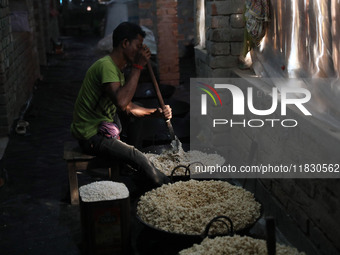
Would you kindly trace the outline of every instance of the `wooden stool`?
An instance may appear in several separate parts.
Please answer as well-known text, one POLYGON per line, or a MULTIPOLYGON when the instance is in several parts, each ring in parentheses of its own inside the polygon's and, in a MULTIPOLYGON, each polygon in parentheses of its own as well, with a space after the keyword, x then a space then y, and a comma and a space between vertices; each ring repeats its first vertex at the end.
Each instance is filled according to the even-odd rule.
POLYGON ((108 168, 108 174, 110 179, 114 179, 118 178, 119 174, 119 165, 108 161, 99 157, 94 156, 86 154, 84 154, 76 141, 72 142, 65 142, 64 147, 64 155, 63 157, 67 164, 69 180, 70 194, 71 205, 79 205, 79 197, 78 184, 77 173, 80 171, 102 168, 108 168))

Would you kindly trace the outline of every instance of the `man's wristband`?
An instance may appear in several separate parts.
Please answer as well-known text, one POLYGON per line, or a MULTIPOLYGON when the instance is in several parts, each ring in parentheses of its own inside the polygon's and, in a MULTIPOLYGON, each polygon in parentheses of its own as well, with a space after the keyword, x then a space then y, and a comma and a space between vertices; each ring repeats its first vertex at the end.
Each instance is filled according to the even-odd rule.
POLYGON ((133 64, 133 67, 140 70, 143 70, 143 66, 137 64, 133 64))

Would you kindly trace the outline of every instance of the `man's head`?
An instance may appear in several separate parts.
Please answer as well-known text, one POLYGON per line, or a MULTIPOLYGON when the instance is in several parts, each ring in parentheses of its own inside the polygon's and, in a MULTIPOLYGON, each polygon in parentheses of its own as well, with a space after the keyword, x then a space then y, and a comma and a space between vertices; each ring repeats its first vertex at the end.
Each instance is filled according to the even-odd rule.
POLYGON ((142 30, 140 26, 136 24, 128 22, 123 22, 114 29, 112 36, 112 42, 113 48, 115 48, 119 46, 124 40, 128 40, 131 43, 132 40, 137 39, 139 34, 143 39, 145 37, 146 33, 142 30))
POLYGON ((118 49, 122 51, 125 61, 132 63, 134 62, 138 52, 143 48, 143 40, 146 34, 141 28, 141 27, 135 24, 128 22, 124 22, 117 26, 117 27, 113 32, 112 39, 113 45, 113 49, 118 49))

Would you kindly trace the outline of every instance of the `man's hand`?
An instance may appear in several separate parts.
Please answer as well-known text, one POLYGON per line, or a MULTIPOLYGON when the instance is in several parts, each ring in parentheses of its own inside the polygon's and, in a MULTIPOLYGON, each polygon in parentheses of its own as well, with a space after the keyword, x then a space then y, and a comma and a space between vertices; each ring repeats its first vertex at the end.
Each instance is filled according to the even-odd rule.
POLYGON ((162 114, 165 119, 171 119, 172 117, 172 110, 170 106, 169 105, 165 105, 164 113, 163 110, 160 108, 158 108, 159 113, 162 114))
POLYGON ((151 56, 151 52, 149 48, 144 44, 143 44, 139 51, 137 53, 135 57, 134 64, 136 64, 140 66, 145 66, 148 62, 151 56))
POLYGON ((135 116, 136 117, 148 117, 146 116, 153 117, 162 117, 166 119, 171 119, 172 117, 172 110, 170 106, 169 105, 165 105, 165 109, 163 113, 163 110, 160 108, 146 108, 135 104, 131 102, 127 107, 126 111, 127 111, 128 114, 131 114, 135 116))

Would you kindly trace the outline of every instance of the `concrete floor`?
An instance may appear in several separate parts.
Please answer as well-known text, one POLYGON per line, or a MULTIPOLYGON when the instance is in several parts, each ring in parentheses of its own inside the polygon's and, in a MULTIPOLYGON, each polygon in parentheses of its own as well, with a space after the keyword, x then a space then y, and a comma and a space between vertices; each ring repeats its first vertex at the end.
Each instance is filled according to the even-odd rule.
MULTIPOLYGON (((96 51, 96 45, 99 38, 87 37, 63 37, 64 55, 49 55, 48 66, 42 67, 41 71, 43 78, 34 89, 34 95, 29 109, 23 118, 30 123, 25 135, 19 135, 12 131, 9 138, 1 138, 2 148, 2 158, 8 174, 8 182, 0 190, 0 254, 23 254, 27 255, 50 254, 84 254, 84 243, 82 238, 79 206, 70 206, 67 169, 63 157, 63 146, 65 141, 73 140, 69 130, 74 102, 87 68, 99 57, 104 54, 96 51)), ((175 254, 180 247, 165 237, 161 239, 147 230, 134 219, 132 211, 132 242, 131 246, 132 254, 175 254), (165 245, 172 248, 164 249, 165 245)), ((182 61, 181 83, 173 96, 177 99, 188 102, 189 79, 194 73, 194 60, 187 58, 182 61)), ((95 176, 82 175, 78 177, 80 185, 101 179, 101 177, 95 176)), ((132 203, 138 196, 138 191, 132 198, 132 203)))

